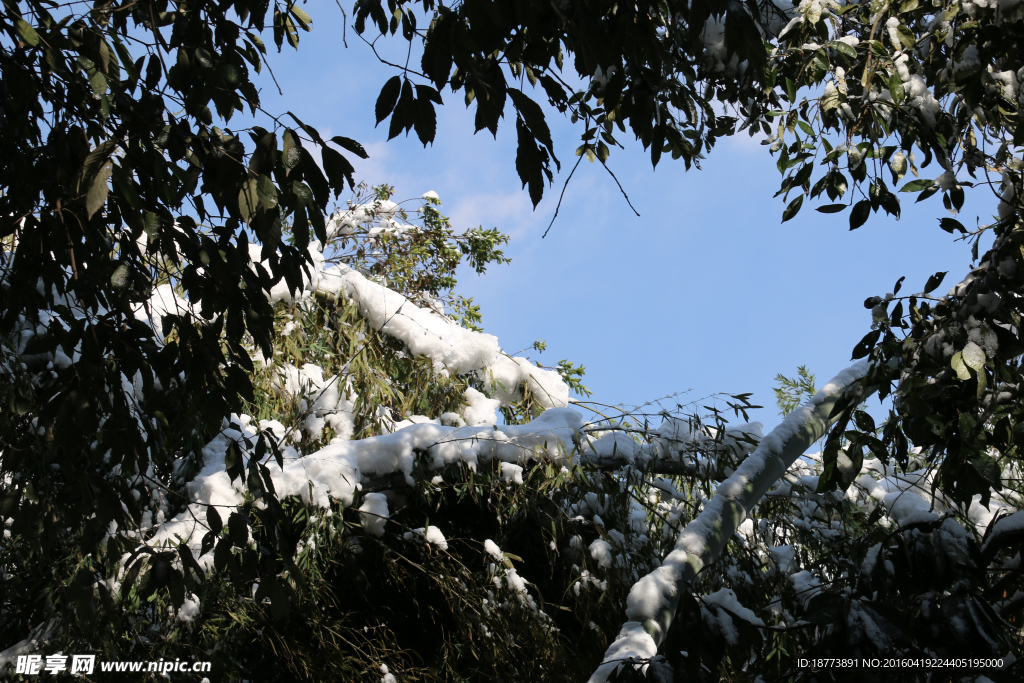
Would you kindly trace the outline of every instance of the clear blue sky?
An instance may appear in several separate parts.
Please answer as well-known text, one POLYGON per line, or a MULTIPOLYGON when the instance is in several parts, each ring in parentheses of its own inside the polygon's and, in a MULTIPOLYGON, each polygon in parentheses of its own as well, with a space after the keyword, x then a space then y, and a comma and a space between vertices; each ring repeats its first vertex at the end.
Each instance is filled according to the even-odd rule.
MULTIPOLYGON (((473 111, 465 108, 461 93, 443 92, 435 144, 425 149, 414 135, 387 141, 386 123, 375 129, 374 104, 381 85, 397 71, 380 63, 349 26, 346 49, 342 41, 342 15, 335 4, 323 2, 306 5, 315 22, 312 33, 302 33, 298 53, 287 47, 269 59, 286 99, 282 99, 267 75, 260 78, 265 109, 277 113, 288 108, 326 135, 345 135, 365 144, 371 159, 355 163, 360 181, 394 184, 399 200, 436 190, 457 227, 496 227, 511 235, 511 264, 494 268, 482 277, 463 272, 459 290, 482 305, 483 325, 511 353, 544 338, 549 348, 539 359, 551 364, 564 357, 587 366, 585 382, 603 402, 635 404, 692 388, 689 401, 716 392, 754 392, 753 401, 767 407, 751 416, 770 427, 778 421, 772 388, 775 373, 795 374, 796 366, 806 363, 822 383, 849 364, 851 348, 870 330, 870 315, 861 304, 867 296, 886 294, 900 276, 906 276, 903 293, 919 291, 934 271, 949 270, 942 292, 968 272, 970 247, 937 228, 937 218, 947 215, 938 196, 916 206, 906 194, 902 221, 875 215, 860 230, 849 232, 846 214, 822 215, 806 204, 796 219, 781 225, 782 198, 772 199, 781 178, 767 149, 745 135, 720 143, 696 171, 666 156, 653 172, 649 156, 631 136, 619 136, 627 150, 615 149, 609 162, 642 217, 636 217, 600 165, 583 162, 567 190, 558 220, 546 239, 541 239, 575 155, 579 133, 554 111, 548 115, 563 171, 534 212, 516 174, 514 121, 506 119, 495 141, 487 131, 473 135, 473 111)), ((985 223, 995 207, 991 195, 971 191, 959 220, 971 227, 979 214, 985 223)), ((377 45, 395 61, 405 61, 404 41, 388 37, 377 45)), ((923 171, 928 178, 940 174, 932 166, 923 171)))

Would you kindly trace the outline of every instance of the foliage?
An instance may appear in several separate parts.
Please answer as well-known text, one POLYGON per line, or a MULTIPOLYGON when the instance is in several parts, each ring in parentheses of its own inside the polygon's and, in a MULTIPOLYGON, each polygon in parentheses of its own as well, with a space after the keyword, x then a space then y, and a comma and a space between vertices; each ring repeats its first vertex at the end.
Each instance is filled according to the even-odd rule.
MULTIPOLYGON (((0 156, 0 238, 3 242, 0 356, 5 380, 0 391, 0 432, 4 446, 0 470, 6 532, 17 539, 18 571, 5 577, 17 594, 34 596, 31 609, 5 610, 5 627, 23 630, 49 619, 79 620, 85 631, 103 622, 114 598, 102 580, 112 575, 123 553, 144 553, 141 536, 107 531, 138 528, 149 501, 137 499, 141 482, 171 494, 202 465, 201 448, 219 428, 223 417, 253 398, 250 353, 241 340, 246 336, 271 355, 274 315, 266 294, 278 280, 297 287, 312 233, 324 240, 328 197, 353 183, 351 163, 293 115, 295 130, 276 119, 274 132, 255 127, 238 133, 213 124, 261 107, 249 70, 261 70, 266 49, 260 35, 272 28, 277 43, 298 44, 297 26, 308 30, 309 16, 294 3, 249 2, 192 2, 56 3, 30 0, 5 3, 0 19, 0 156), (142 313, 161 281, 181 288, 199 315, 165 315, 155 331, 142 313), (263 244, 268 267, 249 268, 251 243, 263 244), (326 178, 304 144, 321 148, 326 178), (291 225, 292 245, 281 239, 284 224, 291 225)), ((167 585, 179 599, 192 582, 187 572, 164 572, 168 558, 152 554, 143 597, 167 585)), ((275 561, 258 554, 258 573, 268 581, 277 574, 275 561)), ((365 157, 359 144, 338 136, 331 143, 365 157)))
MULTIPOLYGON (((408 304, 478 333, 480 309, 455 293, 455 270, 463 260, 478 272, 505 259, 498 230, 455 231, 429 194, 415 213, 391 203, 391 188, 354 188, 351 164, 333 146, 364 157, 361 145, 340 135, 328 141, 293 115, 240 132, 226 128, 235 113, 262 111, 248 72, 265 64, 264 31, 295 48, 313 20, 292 2, 227 2, 55 3, 6 1, 0 20, 0 293, 0 407, 2 645, 34 635, 62 649, 131 657, 211 659, 228 679, 258 672, 267 680, 375 677, 385 662, 408 680, 578 679, 596 666, 618 630, 632 585, 657 566, 760 439, 755 427, 727 428, 751 407, 747 394, 647 413, 578 402, 595 415, 556 447, 537 446, 514 459, 436 463, 429 447, 415 453, 411 472, 393 468, 361 483, 350 503, 315 504, 300 492, 278 495, 272 474, 294 460, 318 467, 347 448, 413 425, 458 426, 478 397, 496 396, 503 420, 468 439, 470 449, 532 419, 559 419, 524 358, 514 386, 500 386, 481 371, 452 372, 369 320, 358 298, 327 294, 311 285, 322 257, 405 297, 408 304), (200 549, 183 539, 156 541, 173 516, 194 514, 191 495, 223 472, 241 491, 237 504, 204 503, 200 549), (329 219, 328 205, 347 185, 357 196, 329 219), (224 470, 202 472, 219 452, 224 470), (332 381, 337 401, 322 408, 332 381)), ((527 93, 527 83, 583 130, 577 156, 605 165, 627 126, 657 164, 665 152, 693 166, 726 134, 762 134, 782 173, 783 221, 825 194, 821 213, 849 212, 851 230, 880 210, 898 218, 900 193, 937 196, 955 217, 972 183, 993 190, 998 219, 971 232, 953 216, 939 226, 973 241, 976 266, 947 296, 934 295, 945 274, 937 273, 918 293, 869 298, 875 324, 852 354, 873 361, 866 379, 841 399, 824 453, 800 460, 754 509, 714 563, 677 594, 662 654, 618 667, 619 678, 686 676, 700 680, 814 677, 794 663, 801 656, 1003 657, 1022 655, 1020 534, 998 519, 1020 509, 1022 192, 1019 114, 1021 4, 805 1, 795 8, 766 2, 525 2, 359 0, 354 27, 423 42, 422 61, 385 82, 375 106, 377 121, 431 143, 445 85, 476 106, 476 129, 495 132, 509 102, 516 118, 517 170, 535 205, 559 164, 543 109, 527 93), (880 426, 859 405, 874 389, 894 407, 880 426)), ((778 376, 782 412, 813 388, 814 378, 801 367, 795 380, 778 376)), ((565 359, 549 370, 582 396, 582 369, 565 359)))
POLYGON ((723 30, 730 38, 724 59, 762 65, 766 59, 755 3, 747 3, 754 17, 739 3, 666 0, 654 3, 503 1, 470 0, 449 6, 429 0, 390 0, 386 10, 381 0, 358 1, 355 10, 355 29, 361 34, 375 29, 383 35, 400 33, 405 40, 424 39, 419 70, 406 67, 383 85, 375 106, 378 123, 390 118, 389 139, 414 129, 424 144, 434 141, 436 112, 444 87, 463 92, 466 105, 476 104, 475 128, 495 134, 508 102, 515 117, 517 141, 516 169, 535 206, 542 196, 545 178, 550 182, 559 164, 543 109, 525 93, 525 85, 540 87, 549 103, 585 129, 576 156, 605 163, 626 123, 656 164, 664 152, 683 159, 689 169, 722 135, 731 135, 736 118, 716 115, 715 100, 734 102, 759 95, 754 68, 739 76, 721 70, 705 59, 704 21, 725 15, 723 30), (576 90, 572 84, 577 78, 590 83, 588 90, 576 90))
POLYGON ((815 375, 807 370, 806 366, 800 365, 797 371, 797 377, 793 378, 786 377, 780 373, 776 375, 775 380, 778 384, 774 389, 777 403, 783 416, 787 415, 817 393, 815 386, 815 375))
MULTIPOLYGON (((970 2, 835 3, 810 0, 797 7, 758 3, 567 3, 516 11, 504 4, 462 3, 451 9, 422 3, 433 15, 425 31, 409 21, 377 24, 381 33, 395 33, 400 22, 407 40, 421 35, 425 45, 419 77, 466 92, 466 103, 477 102, 477 128, 495 127, 506 96, 514 102, 518 129, 542 130, 530 122, 518 86, 539 84, 550 103, 584 128, 579 154, 606 162, 615 126, 623 133, 627 123, 656 164, 663 151, 692 163, 720 137, 741 130, 769 136, 763 141, 778 158, 786 222, 808 201, 827 196, 832 203, 817 208, 826 214, 848 211, 851 230, 879 211, 899 218, 901 193, 914 193, 918 202, 938 194, 953 216, 963 207, 965 187, 987 188, 997 201, 997 221, 971 231, 954 217, 941 218, 938 227, 972 241, 976 263, 969 277, 943 297, 932 294, 946 274, 938 272, 918 293, 898 298, 902 277, 891 294, 867 300, 876 322, 852 355, 874 361, 861 390, 844 400, 826 447, 818 494, 853 485, 867 452, 908 472, 918 463, 946 496, 964 510, 1001 493, 1002 502, 1015 500, 1014 478, 1019 459, 1020 318, 1021 142, 1018 130, 1021 70, 1019 40, 1022 9, 1018 3, 987 4, 970 2), (874 389, 895 401, 889 419, 879 426, 858 404, 874 389), (564 69, 584 82, 579 89, 557 79, 564 69), (716 116, 712 109, 716 99, 736 116, 716 116), (983 237, 991 237, 993 246, 979 257, 983 237)), ((536 203, 548 163, 531 149, 534 140, 521 134, 516 166, 536 203)), ((392 114, 392 134, 416 119, 411 106, 392 114)), ((378 17, 377 2, 359 3, 364 16, 378 17)), ((393 3, 405 17, 415 3, 393 3)))
POLYGON ((474 324, 480 322, 479 307, 453 292, 456 283, 455 269, 464 260, 478 274, 483 274, 490 263, 509 263, 508 259, 498 247, 508 242, 508 238, 496 229, 470 229, 456 234, 447 218, 439 212, 440 201, 432 192, 424 196, 425 203, 416 208, 423 224, 413 231, 388 226, 389 221, 409 221, 409 213, 390 201, 395 189, 389 186, 381 186, 370 189, 361 184, 356 196, 348 202, 349 210, 338 213, 332 221, 332 237, 325 258, 328 263, 343 263, 364 271, 370 276, 387 281, 391 289, 409 297, 417 303, 431 307, 447 307, 468 329, 477 329, 474 324), (379 216, 386 217, 385 225, 368 228, 361 221, 379 216))

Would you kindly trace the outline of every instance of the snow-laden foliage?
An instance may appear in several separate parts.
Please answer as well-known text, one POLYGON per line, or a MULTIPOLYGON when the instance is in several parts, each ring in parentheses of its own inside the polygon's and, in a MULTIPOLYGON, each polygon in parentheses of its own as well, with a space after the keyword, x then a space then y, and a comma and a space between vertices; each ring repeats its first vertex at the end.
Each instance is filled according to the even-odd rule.
MULTIPOLYGON (((382 189, 334 215, 366 215, 354 229, 310 250, 312 264, 299 289, 273 291, 277 352, 268 359, 253 345, 255 397, 245 413, 228 415, 188 468, 167 475, 110 470, 112 480, 129 479, 142 514, 127 529, 111 525, 101 543, 105 565, 80 555, 80 572, 102 580, 78 589, 78 601, 110 603, 119 619, 106 628, 84 632, 77 619, 30 611, 26 602, 8 597, 5 612, 36 617, 11 621, 7 659, 44 643, 80 649, 211 658, 228 673, 264 669, 269 677, 322 677, 324 657, 337 675, 367 675, 385 665, 393 676, 443 677, 475 670, 571 681, 585 677, 604 652, 609 664, 595 676, 654 675, 668 667, 713 679, 720 670, 784 673, 800 652, 1009 655, 1019 644, 999 616, 1017 602, 983 597, 1014 578, 1004 547, 1018 537, 1020 499, 1003 490, 983 505, 979 494, 966 507, 934 489, 934 472, 917 448, 906 472, 872 458, 854 465, 845 450, 840 457, 854 484, 843 493, 818 493, 822 456, 781 455, 814 416, 826 423, 836 400, 869 366, 862 361, 766 436, 759 424, 727 424, 749 406, 745 396, 716 398, 718 409, 701 419, 694 405, 615 413, 569 397, 561 374, 502 354, 497 339, 450 318, 452 291, 398 292, 372 270, 390 267, 382 227, 406 242, 447 226, 432 196, 403 212, 382 189), (668 628, 652 641, 645 620, 657 624, 670 603, 687 626, 668 628), (270 579, 257 569, 261 554, 275 567, 270 579), (289 654, 286 662, 265 655, 264 646, 289 654)), ((196 315, 169 283, 138 314, 148 321, 170 313, 196 315)), ((6 531, 6 579, 15 583, 27 540, 6 531)), ((147 390, 126 380, 122 389, 141 401, 147 390)), ((1001 477, 1016 491, 1017 471, 1010 468, 1001 477)))
POLYGON ((328 140, 293 115, 239 134, 213 122, 260 106, 248 72, 264 65, 263 30, 295 47, 313 20, 294 3, 228 2, 46 3, 5 3, 0 37, 0 254, 0 501, 4 530, 0 554, 0 668, 32 651, 89 651, 115 659, 210 659, 222 678, 419 680, 812 679, 798 657, 972 657, 1000 662, 983 671, 990 680, 1013 680, 1021 650, 1021 431, 1022 159, 1019 130, 1021 6, 1013 2, 732 2, 585 3, 537 0, 357 3, 353 24, 423 43, 421 63, 384 83, 374 107, 378 121, 432 143, 442 88, 462 89, 480 128, 495 132, 510 102, 518 143, 516 167, 535 204, 559 163, 544 111, 526 94, 533 88, 584 130, 577 156, 606 164, 626 125, 657 162, 665 152, 696 165, 720 137, 747 130, 778 156, 787 219, 824 194, 855 229, 880 210, 898 217, 900 192, 937 196, 955 217, 971 184, 993 191, 995 221, 972 230, 950 216, 939 227, 974 241, 974 268, 943 297, 940 272, 914 294, 871 296, 872 330, 854 350, 855 364, 768 433, 746 421, 747 395, 624 411, 582 401, 581 369, 564 360, 549 368, 507 354, 481 327, 480 310, 454 292, 456 268, 502 262, 500 232, 453 230, 430 192, 404 210, 383 187, 328 212, 354 171, 337 147, 364 157, 361 145, 340 135, 328 140), (860 406, 875 392, 893 406, 881 424, 860 406), (803 452, 827 432, 820 455, 803 452))

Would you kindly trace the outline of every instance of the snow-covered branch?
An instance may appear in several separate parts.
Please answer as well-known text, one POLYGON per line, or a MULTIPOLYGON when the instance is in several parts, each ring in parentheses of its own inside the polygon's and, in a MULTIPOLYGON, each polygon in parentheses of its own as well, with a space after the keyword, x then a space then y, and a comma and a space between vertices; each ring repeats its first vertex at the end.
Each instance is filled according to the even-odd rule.
POLYGON ((809 446, 826 433, 831 423, 830 413, 842 393, 867 374, 869 363, 865 360, 851 366, 835 377, 815 396, 766 436, 734 473, 719 486, 716 494, 699 515, 680 532, 673 550, 654 571, 640 579, 631 589, 627 602, 627 621, 605 654, 604 662, 590 678, 590 683, 601 683, 628 658, 648 660, 655 656, 675 616, 680 594, 703 567, 714 560, 757 503, 809 446))

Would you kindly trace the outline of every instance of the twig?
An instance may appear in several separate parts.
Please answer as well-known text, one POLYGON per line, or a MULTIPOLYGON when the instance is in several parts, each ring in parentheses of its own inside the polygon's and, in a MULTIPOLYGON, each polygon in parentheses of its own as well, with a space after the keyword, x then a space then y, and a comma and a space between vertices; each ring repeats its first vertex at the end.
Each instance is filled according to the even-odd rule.
POLYGON ((343 21, 343 43, 346 49, 348 48, 346 34, 347 25, 346 27, 347 18, 347 14, 339 0, 336 0, 336 3, 339 9, 342 13, 344 18, 343 21))
POLYGON ((542 239, 546 237, 556 219, 560 209, 568 183, 571 179, 577 168, 582 160, 583 156, 581 155, 571 171, 564 184, 553 216, 549 225, 543 234, 542 239))
POLYGON ((637 217, 641 217, 639 213, 632 205, 627 194, 615 175, 607 165, 605 161, 598 158, 602 165, 615 181, 620 191, 630 207, 634 212, 637 217))
POLYGON ((398 64, 389 61, 380 56, 376 49, 375 44, 376 41, 372 42, 369 41, 359 33, 359 37, 369 46, 380 63, 402 70, 404 74, 411 73, 428 80, 432 80, 429 76, 414 69, 409 68, 407 63, 404 67, 398 64))
POLYGON ((262 60, 271 76, 274 83, 278 90, 280 96, 283 96, 283 92, 273 72, 272 68, 266 58, 266 56, 261 53, 262 60))

